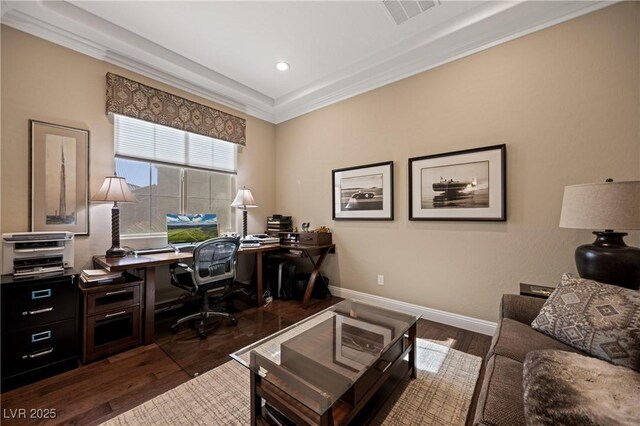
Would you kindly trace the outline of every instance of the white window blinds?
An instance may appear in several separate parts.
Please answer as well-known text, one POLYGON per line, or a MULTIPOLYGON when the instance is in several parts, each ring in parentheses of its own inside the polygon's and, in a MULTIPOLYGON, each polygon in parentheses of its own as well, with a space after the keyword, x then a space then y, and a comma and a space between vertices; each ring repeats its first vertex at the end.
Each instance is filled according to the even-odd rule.
POLYGON ((143 159, 153 162, 172 164, 234 173, 237 171, 237 144, 183 131, 120 115, 114 115, 115 133, 115 154, 119 157, 143 159))

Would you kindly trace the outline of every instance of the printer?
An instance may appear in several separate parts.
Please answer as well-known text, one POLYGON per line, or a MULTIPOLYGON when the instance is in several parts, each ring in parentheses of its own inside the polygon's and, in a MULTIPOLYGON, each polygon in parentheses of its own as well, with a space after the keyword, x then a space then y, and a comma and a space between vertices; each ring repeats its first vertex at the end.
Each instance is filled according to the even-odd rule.
POLYGON ((16 277, 24 277, 42 274, 64 271, 64 268, 73 267, 74 261, 74 234, 70 232, 34 232, 6 233, 2 234, 3 251, 2 268, 2 274, 12 274, 16 277))

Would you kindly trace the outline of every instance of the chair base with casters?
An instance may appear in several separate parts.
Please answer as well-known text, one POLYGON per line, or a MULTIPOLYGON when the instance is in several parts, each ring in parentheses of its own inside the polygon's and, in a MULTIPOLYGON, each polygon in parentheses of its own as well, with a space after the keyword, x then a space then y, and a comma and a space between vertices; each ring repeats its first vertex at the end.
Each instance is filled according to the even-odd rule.
POLYGON ((217 317, 228 318, 231 325, 237 325, 238 321, 231 313, 211 309, 210 304, 224 301, 235 292, 229 290, 235 279, 236 254, 239 244, 237 240, 232 238, 214 238, 201 243, 194 249, 192 266, 182 263, 170 265, 171 285, 187 290, 192 295, 201 295, 202 299, 200 311, 180 319, 170 327, 172 331, 176 332, 180 324, 192 321, 199 321, 197 326, 198 336, 203 340, 207 335, 206 327, 208 319, 217 317), (222 296, 211 299, 208 292, 215 289, 226 290, 222 296), (188 273, 177 273, 178 268, 188 273))

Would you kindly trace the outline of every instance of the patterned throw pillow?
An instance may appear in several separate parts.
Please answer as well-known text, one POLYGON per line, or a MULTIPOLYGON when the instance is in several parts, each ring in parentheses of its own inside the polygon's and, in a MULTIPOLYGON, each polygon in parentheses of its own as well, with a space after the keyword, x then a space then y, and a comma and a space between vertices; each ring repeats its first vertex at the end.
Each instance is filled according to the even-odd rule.
POLYGON ((571 274, 564 274, 560 284, 545 303, 531 326, 535 329, 569 345, 604 360, 640 371, 640 291, 614 286, 576 277, 571 274))

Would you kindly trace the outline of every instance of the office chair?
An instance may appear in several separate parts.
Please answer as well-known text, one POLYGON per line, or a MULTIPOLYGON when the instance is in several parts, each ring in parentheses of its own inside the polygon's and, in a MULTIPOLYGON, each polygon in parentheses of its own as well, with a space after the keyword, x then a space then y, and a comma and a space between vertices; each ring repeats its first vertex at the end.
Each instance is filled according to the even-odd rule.
POLYGON ((191 266, 183 263, 170 264, 171 284, 177 287, 187 290, 192 295, 202 295, 201 311, 180 319, 170 328, 175 332, 180 324, 185 322, 199 319, 198 334, 201 339, 206 338, 205 323, 209 317, 228 317, 231 325, 237 325, 237 320, 231 313, 215 311, 210 308, 210 302, 219 302, 227 298, 232 293, 228 290, 234 282, 236 274, 236 256, 239 246, 238 240, 234 238, 213 238, 198 244, 193 251, 193 258, 191 266), (210 301, 208 292, 215 289, 225 289, 223 295, 210 301), (177 273, 178 268, 188 273, 177 273))

